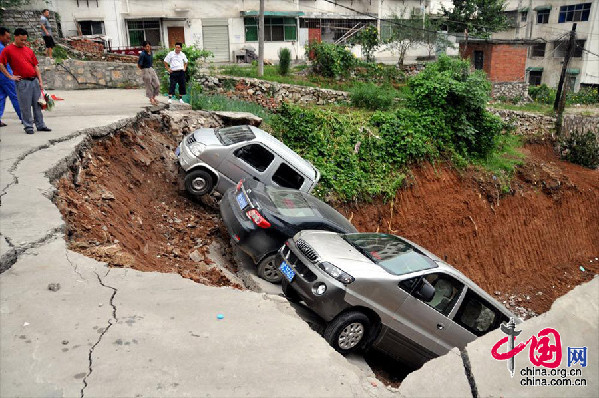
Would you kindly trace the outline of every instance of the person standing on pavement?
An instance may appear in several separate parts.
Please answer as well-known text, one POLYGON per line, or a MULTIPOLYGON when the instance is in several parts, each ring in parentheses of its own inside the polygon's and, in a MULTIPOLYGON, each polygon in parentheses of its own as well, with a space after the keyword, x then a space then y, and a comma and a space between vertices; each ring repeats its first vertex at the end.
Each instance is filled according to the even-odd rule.
POLYGON ((172 98, 175 94, 175 88, 178 83, 179 85, 179 102, 183 103, 181 96, 186 94, 186 87, 185 74, 188 64, 188 60, 186 56, 182 51, 182 43, 178 42, 175 45, 174 51, 168 53, 164 60, 164 64, 170 76, 169 97, 168 103, 172 103, 172 98))
MULTIPOLYGON (((7 126, 1 120, 4 113, 6 98, 9 97, 16 113, 21 120, 21 114, 16 92, 15 82, 11 80, 2 74, 0 74, 0 127, 7 126)), ((4 27, 0 27, 0 54, 10 42, 10 33, 8 29, 4 27)), ((7 69, 12 76, 12 71, 9 66, 7 69)))
POLYGON ((38 102, 41 96, 41 90, 43 90, 43 84, 40 72, 38 66, 38 61, 34 53, 30 48, 26 46, 28 33, 25 29, 17 28, 14 32, 14 43, 7 46, 0 54, 0 72, 9 79, 16 82, 16 91, 22 119, 26 134, 34 134, 33 125, 34 121, 38 131, 52 131, 44 123, 41 106, 38 102), (9 74, 7 68, 8 64, 12 68, 14 75, 9 74))
POLYGON ((44 9, 40 19, 42 35, 45 44, 47 57, 52 58, 52 54, 55 43, 52 34, 51 26, 49 20, 50 11, 48 9, 44 9))
POLYGON ((160 86, 160 82, 156 73, 152 66, 153 64, 153 59, 151 45, 150 41, 144 41, 142 46, 144 50, 139 54, 138 65, 142 72, 142 76, 146 90, 146 95, 149 99, 152 105, 157 105, 158 103, 156 98, 159 94, 160 86))

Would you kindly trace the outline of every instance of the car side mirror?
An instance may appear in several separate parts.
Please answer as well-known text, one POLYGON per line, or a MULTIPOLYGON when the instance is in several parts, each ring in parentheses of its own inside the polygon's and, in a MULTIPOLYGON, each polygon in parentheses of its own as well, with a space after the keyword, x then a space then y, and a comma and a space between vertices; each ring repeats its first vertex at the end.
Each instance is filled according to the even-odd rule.
POLYGON ((429 281, 423 278, 421 281, 420 287, 418 289, 416 293, 418 297, 422 299, 423 301, 427 302, 431 301, 434 296, 435 292, 435 289, 429 281))

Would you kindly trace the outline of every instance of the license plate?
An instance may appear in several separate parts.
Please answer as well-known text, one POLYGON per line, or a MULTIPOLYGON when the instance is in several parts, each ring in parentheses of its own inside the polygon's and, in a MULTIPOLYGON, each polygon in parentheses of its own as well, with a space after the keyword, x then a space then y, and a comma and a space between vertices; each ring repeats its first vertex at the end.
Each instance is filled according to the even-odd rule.
POLYGON ((180 147, 177 147, 175 151, 175 154, 178 158, 180 154, 180 147))
POLYGON ((236 197, 238 204, 240 207, 240 209, 244 209, 248 204, 247 200, 244 193, 242 192, 236 196, 236 197))
POLYGON ((290 282, 292 281, 295 275, 295 273, 293 269, 284 261, 280 265, 279 269, 286 279, 290 282))

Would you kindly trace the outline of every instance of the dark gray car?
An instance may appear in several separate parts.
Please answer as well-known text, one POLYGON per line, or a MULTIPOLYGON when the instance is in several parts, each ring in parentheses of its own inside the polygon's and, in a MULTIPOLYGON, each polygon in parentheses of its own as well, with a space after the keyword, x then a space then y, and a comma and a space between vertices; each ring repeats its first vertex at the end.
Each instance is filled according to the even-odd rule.
POLYGON ((290 299, 302 300, 326 322, 324 337, 335 349, 344 354, 366 347, 373 347, 401 360, 417 366, 432 358, 447 353, 452 347, 463 347, 477 337, 497 328, 514 315, 461 273, 431 253, 409 241, 393 235, 374 233, 341 234, 321 231, 302 231, 287 241, 279 253, 280 270, 283 274, 283 290, 290 299))

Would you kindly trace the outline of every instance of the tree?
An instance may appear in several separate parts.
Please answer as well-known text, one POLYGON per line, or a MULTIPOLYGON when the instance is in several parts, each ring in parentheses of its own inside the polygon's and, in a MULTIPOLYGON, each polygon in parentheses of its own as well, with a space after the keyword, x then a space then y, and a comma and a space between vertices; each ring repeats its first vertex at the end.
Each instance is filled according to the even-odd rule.
POLYGON ((508 28, 508 22, 505 14, 506 4, 505 0, 452 0, 453 6, 451 10, 442 6, 443 13, 449 32, 461 33, 467 30, 469 35, 479 37, 489 37, 492 33, 508 28))
POLYGON ((422 42, 422 19, 417 17, 403 18, 409 11, 404 10, 399 14, 393 14, 390 19, 381 22, 381 31, 382 41, 387 49, 398 55, 398 65, 403 65, 404 60, 407 50, 417 44, 422 42))
POLYGON ((16 8, 24 5, 28 5, 30 4, 32 0, 1 0, 0 3, 0 7, 8 9, 12 8, 16 8))
POLYGON ((365 57, 367 62, 375 62, 374 52, 380 45, 379 37, 379 33, 375 25, 369 25, 364 28, 358 32, 351 38, 350 43, 353 45, 361 45, 363 53, 365 57))

